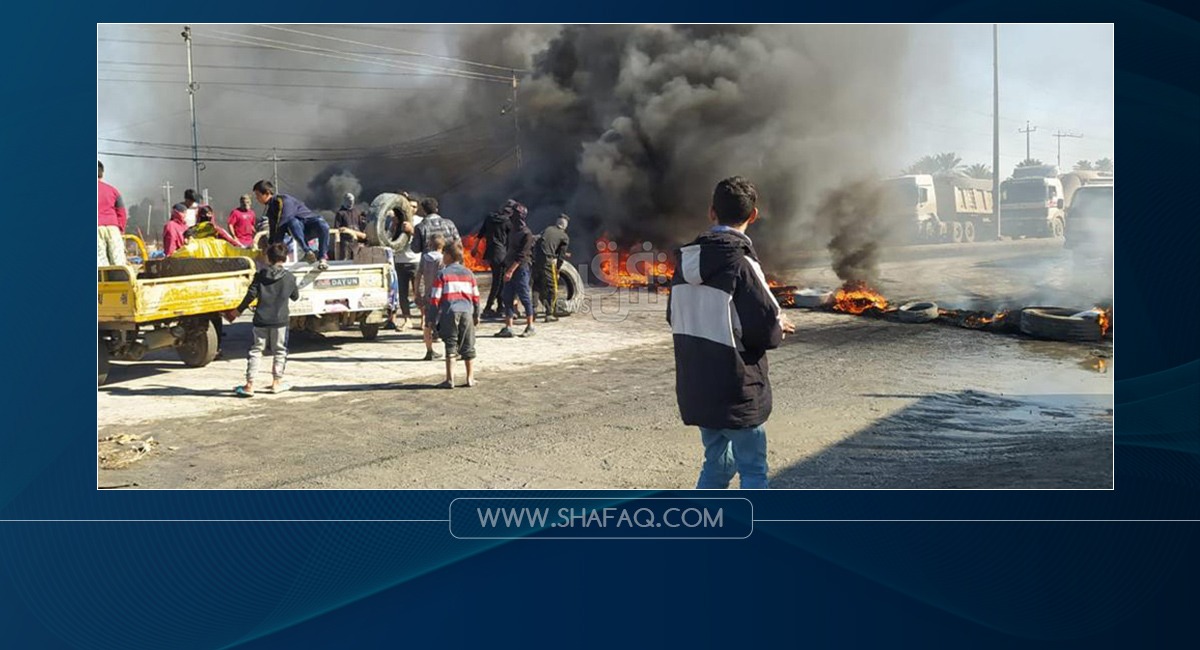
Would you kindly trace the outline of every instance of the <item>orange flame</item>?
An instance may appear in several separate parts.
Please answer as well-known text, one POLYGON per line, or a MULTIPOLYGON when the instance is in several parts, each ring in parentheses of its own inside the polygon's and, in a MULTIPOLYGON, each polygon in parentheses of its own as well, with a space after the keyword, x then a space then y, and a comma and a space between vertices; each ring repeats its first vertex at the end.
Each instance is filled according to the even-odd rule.
POLYGON ((489 263, 481 257, 483 252, 481 244, 482 242, 478 235, 468 235, 463 238, 464 260, 464 265, 471 271, 478 272, 489 271, 491 268, 489 263))
POLYGON ((982 316, 975 314, 969 315, 963 320, 963 325, 968 328, 981 327, 985 325, 990 324, 1003 318, 1009 313, 1008 310, 996 311, 991 317, 982 316))
POLYGON ((644 287, 654 285, 663 285, 669 283, 674 274, 675 269, 671 257, 661 252, 647 251, 641 242, 636 242, 633 246, 621 249, 606 235, 602 235, 596 242, 596 247, 602 258, 599 264, 601 280, 612 286, 624 288, 644 287), (638 260, 631 269, 630 260, 631 255, 640 251, 654 254, 651 260, 638 260))
POLYGON ((1097 321, 1101 328, 1102 336, 1107 336, 1112 326, 1112 309, 1105 309, 1098 306, 1092 309, 1097 313, 1097 321))
POLYGON ((856 315, 862 314, 870 309, 885 310, 888 305, 887 299, 861 281, 850 281, 838 290, 834 297, 833 310, 856 315))

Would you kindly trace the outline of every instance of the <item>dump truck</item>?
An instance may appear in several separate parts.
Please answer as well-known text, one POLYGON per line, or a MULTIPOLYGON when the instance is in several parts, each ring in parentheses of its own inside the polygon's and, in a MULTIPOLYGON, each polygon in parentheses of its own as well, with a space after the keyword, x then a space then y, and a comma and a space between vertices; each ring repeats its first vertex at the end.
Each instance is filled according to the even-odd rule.
POLYGON ((149 351, 174 347, 185 366, 203 367, 214 359, 218 349, 217 320, 222 312, 236 308, 245 296, 255 273, 255 261, 245 257, 232 258, 171 258, 147 260, 139 267, 128 265, 98 267, 98 386, 107 380, 110 359, 139 360, 149 351))
POLYGON ((974 241, 995 239, 997 234, 993 213, 993 185, 991 181, 960 176, 917 174, 883 180, 883 207, 885 219, 892 223, 898 223, 912 243, 969 243, 974 241))
POLYGON ((1014 238, 1031 237, 1046 237, 1063 238, 1066 230, 1066 212, 1076 191, 1081 187, 1097 183, 1112 183, 1113 173, 1094 171, 1073 171, 1062 175, 1054 165, 1034 165, 1016 168, 1010 178, 1001 183, 1002 235, 1014 238))

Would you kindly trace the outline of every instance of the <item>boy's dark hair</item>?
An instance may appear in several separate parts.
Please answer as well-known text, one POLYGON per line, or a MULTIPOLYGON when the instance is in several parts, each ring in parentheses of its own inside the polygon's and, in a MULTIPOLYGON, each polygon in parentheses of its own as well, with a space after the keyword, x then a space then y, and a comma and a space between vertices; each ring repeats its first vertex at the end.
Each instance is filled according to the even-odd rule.
POLYGON ((438 213, 439 203, 434 197, 427 197, 420 200, 419 204, 425 215, 432 215, 438 213))
POLYGON ((431 236, 429 241, 429 245, 432 250, 444 250, 446 243, 446 237, 440 233, 438 233, 431 236))
POLYGON ((184 195, 184 201, 198 201, 197 197, 196 190, 192 189, 186 189, 184 195))
POLYGON ((735 226, 746 222, 755 208, 757 200, 757 190, 753 183, 740 176, 734 176, 720 181, 715 188, 712 200, 712 206, 719 224, 730 226, 735 226))
POLYGON ((444 248, 443 254, 449 256, 451 263, 463 263, 464 259, 464 252, 461 240, 455 240, 452 244, 444 248))
POLYGON ((275 188, 272 182, 264 179, 255 183, 252 190, 255 193, 275 194, 275 188))
POLYGON ((266 250, 267 259, 272 265, 286 261, 288 253, 287 248, 282 242, 277 242, 268 246, 266 250))
POLYGON ((98 178, 102 178, 103 177, 104 169, 102 162, 98 161, 98 178))

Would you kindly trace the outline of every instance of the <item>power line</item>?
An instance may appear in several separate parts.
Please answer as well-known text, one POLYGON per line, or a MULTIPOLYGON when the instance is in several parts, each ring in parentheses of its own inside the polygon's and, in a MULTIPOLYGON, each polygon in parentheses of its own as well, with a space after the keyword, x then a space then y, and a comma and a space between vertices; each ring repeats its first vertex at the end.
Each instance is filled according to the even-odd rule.
MULTIPOLYGON (((347 85, 306 84, 270 82, 205 81, 204 85, 229 86, 312 88, 317 88, 339 90, 368 90, 402 92, 411 92, 414 88, 405 88, 370 86, 347 85)), ((135 83, 158 84, 176 84, 180 82, 163 79, 132 79, 98 78, 96 81, 110 83, 135 83)))
MULTIPOLYGON (((194 68, 254 71, 304 72, 311 73, 355 75, 396 76, 415 77, 424 76, 416 72, 386 72, 351 70, 336 70, 312 68, 303 68, 259 66, 206 64, 197 64, 194 68)), ((157 62, 120 61, 102 60, 96 63, 103 65, 121 65, 174 68, 182 68, 185 64, 157 62)), ((149 71, 137 71, 142 74, 149 71)))
POLYGON ((208 37, 227 41, 236 40, 223 35, 239 36, 240 39, 252 39, 272 48, 361 63, 367 63, 400 69, 423 71, 432 74, 459 77, 478 80, 509 83, 509 78, 471 71, 457 70, 411 63, 404 63, 386 60, 378 56, 364 55, 351 55, 344 51, 256 36, 235 34, 230 32, 215 31, 205 33, 208 37))
POLYGON ((356 45, 376 48, 381 50, 416 56, 422 56, 494 69, 509 72, 526 72, 526 70, 509 66, 503 66, 438 55, 429 54, 400 48, 396 48, 335 37, 297 30, 273 25, 261 24, 256 26, 287 32, 356 45))

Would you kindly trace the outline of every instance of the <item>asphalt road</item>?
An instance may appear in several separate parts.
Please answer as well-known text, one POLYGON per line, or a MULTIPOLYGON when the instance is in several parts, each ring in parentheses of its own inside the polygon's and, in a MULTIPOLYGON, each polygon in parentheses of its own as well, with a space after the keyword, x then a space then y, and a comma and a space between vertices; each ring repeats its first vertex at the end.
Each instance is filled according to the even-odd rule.
MULTIPOLYGON (((230 325, 224 346, 227 359, 201 369, 185 369, 166 351, 140 363, 116 363, 98 398, 98 437, 155 438, 145 455, 121 469, 98 469, 98 485, 146 488, 686 488, 694 485, 702 453, 697 430, 680 425, 674 399, 674 370, 662 296, 594 290, 589 312, 543 326, 532 339, 497 340, 488 336, 498 325, 485 323, 479 330, 479 387, 437 390, 442 364, 418 360, 424 351, 417 331, 385 332, 373 343, 352 332, 294 338, 288 371, 292 392, 237 400, 229 390, 240 381, 249 340, 249 323, 230 325)), ((824 312, 789 310, 800 330, 769 356, 776 408, 768 424, 772 488, 1110 488, 1112 484, 1112 343, 1080 344, 1037 341, 935 324, 912 325, 824 312)), ((1025 241, 938 247, 928 255, 909 249, 883 259, 880 287, 890 299, 936 299, 952 307, 1015 306, 1034 303, 1085 307, 1107 298, 1103 281, 1077 275, 1055 242, 1025 241)), ((794 284, 835 286, 838 280, 817 261, 776 273, 794 284)))

